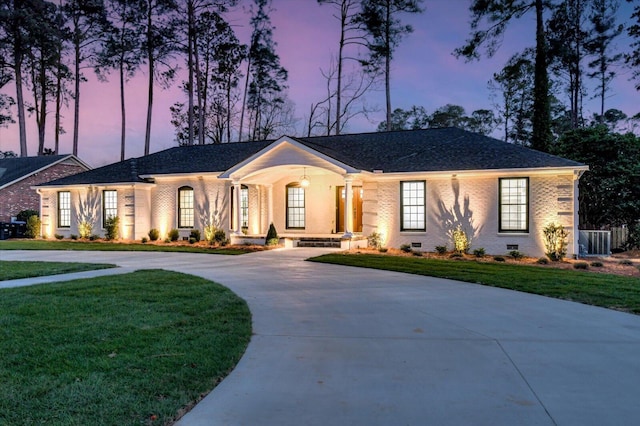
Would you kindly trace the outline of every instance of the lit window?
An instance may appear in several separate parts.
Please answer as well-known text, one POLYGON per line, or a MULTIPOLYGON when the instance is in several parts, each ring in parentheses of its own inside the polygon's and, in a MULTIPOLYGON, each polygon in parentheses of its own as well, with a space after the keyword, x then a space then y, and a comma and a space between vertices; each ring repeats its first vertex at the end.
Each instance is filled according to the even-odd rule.
MULTIPOLYGON (((248 228, 249 208, 249 200, 248 187, 245 185, 241 185, 240 198, 240 214, 241 228, 245 229, 248 228)), ((235 230, 236 215, 235 211, 235 207, 236 201, 234 192, 235 188, 233 185, 231 188, 231 214, 232 222, 234 226, 232 226, 235 230)))
POLYGON ((529 178, 504 178, 499 180, 499 232, 528 232, 528 194, 529 178))
POLYGON ((287 192, 286 207, 287 212, 286 221, 286 228, 291 229, 305 229, 305 189, 297 184, 291 184, 286 187, 287 192))
POLYGON ((179 188, 178 193, 178 228, 194 228, 194 196, 193 189, 187 186, 179 188))
POLYGON ((117 216, 117 191, 113 190, 103 190, 103 228, 105 228, 105 223, 107 219, 112 218, 117 216))
POLYGON ((426 210, 426 193, 425 189, 426 185, 425 181, 410 181, 406 182, 401 182, 401 231, 426 231, 426 226, 425 212, 426 210))
POLYGON ((71 221, 71 197, 69 191, 62 191, 58 193, 58 228, 69 228, 71 221))

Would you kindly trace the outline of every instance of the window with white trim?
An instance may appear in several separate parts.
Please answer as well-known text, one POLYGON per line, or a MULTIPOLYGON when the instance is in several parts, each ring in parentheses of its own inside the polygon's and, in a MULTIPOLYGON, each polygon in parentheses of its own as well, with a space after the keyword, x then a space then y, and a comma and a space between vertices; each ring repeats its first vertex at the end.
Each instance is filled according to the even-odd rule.
POLYGON ((71 221, 71 197, 69 191, 59 191, 58 194, 58 228, 69 228, 71 221))
POLYGON ((286 200, 286 229, 305 229, 305 188, 296 183, 292 184, 287 185, 286 190, 287 195, 286 200))
POLYGON ((103 228, 107 227, 105 226, 107 219, 115 217, 118 215, 117 208, 117 190, 103 190, 103 228))
POLYGON ((426 181, 406 181, 401 183, 401 231, 426 231, 426 181))
MULTIPOLYGON (((248 229, 249 209, 249 193, 247 185, 241 185, 240 190, 240 215, 241 229, 248 229)), ((235 192, 235 187, 231 185, 231 215, 233 227, 235 229, 236 216, 236 212, 235 208, 236 200, 234 190, 235 192)))
POLYGON ((194 228, 194 195, 193 188, 186 186, 184 186, 178 189, 178 228, 194 228))
POLYGON ((499 179, 499 232, 520 232, 524 233, 528 232, 529 192, 529 178, 503 178, 499 179))

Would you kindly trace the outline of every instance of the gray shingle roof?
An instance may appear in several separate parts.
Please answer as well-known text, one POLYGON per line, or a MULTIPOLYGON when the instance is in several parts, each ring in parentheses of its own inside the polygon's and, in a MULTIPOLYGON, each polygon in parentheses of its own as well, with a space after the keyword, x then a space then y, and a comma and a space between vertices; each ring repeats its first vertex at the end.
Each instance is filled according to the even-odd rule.
POLYGON ((37 171, 52 165, 71 156, 68 154, 66 155, 38 156, 34 157, 13 157, 0 159, 0 188, 3 187, 7 184, 29 176, 37 171))
MULTIPOLYGON (((290 138, 345 164, 364 171, 382 170, 386 172, 453 171, 561 167, 579 167, 583 164, 456 128, 443 128, 406 131, 384 132, 302 138, 290 138)), ((185 173, 223 172, 251 156, 271 144, 271 140, 266 141, 175 147, 143 157, 127 160, 57 180, 47 185, 95 184, 134 182, 143 182, 140 176, 185 173)))

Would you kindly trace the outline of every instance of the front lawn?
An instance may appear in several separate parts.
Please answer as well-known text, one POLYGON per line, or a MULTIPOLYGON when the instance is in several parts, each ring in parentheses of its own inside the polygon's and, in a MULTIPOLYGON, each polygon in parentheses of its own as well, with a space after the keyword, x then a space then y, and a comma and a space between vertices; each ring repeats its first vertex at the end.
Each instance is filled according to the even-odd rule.
POLYGON ((230 247, 212 247, 202 243, 193 245, 178 243, 136 243, 114 242, 98 241, 100 242, 84 241, 58 240, 34 240, 21 239, 17 240, 4 240, 0 241, 0 250, 70 250, 93 251, 149 251, 203 253, 214 254, 235 255, 244 254, 256 250, 251 248, 238 246, 230 247))
POLYGON ((640 314, 640 279, 633 277, 542 267, 512 264, 489 263, 463 260, 449 260, 369 254, 333 253, 309 259, 311 261, 387 270, 444 278, 504 288, 558 298, 640 314))
POLYGON ((116 267, 116 265, 110 264, 79 263, 65 262, 50 262, 28 261, 0 261, 0 281, 26 278, 62 274, 110 268, 116 267))
POLYGON ((0 290, 0 384, 0 424, 14 425, 37 424, 60 425, 168 425, 217 385, 234 367, 245 350, 251 336, 251 316, 246 303, 226 288, 198 277, 160 270, 146 270, 127 274, 28 287, 0 290))

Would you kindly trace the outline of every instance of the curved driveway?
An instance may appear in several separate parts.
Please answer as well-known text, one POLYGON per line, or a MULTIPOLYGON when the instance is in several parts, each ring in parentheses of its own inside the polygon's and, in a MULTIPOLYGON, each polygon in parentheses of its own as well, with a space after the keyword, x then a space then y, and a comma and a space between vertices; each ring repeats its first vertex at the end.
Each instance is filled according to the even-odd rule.
POLYGON ((198 275, 226 285, 247 301, 253 314, 254 336, 237 368, 211 393, 177 424, 182 425, 571 425, 637 424, 640 414, 640 317, 613 311, 528 294, 441 279, 389 272, 303 262, 305 258, 323 252, 316 249, 292 249, 256 253, 240 256, 164 253, 62 252, 0 252, 0 259, 97 261, 121 264, 121 271, 144 268, 163 268, 198 275))

